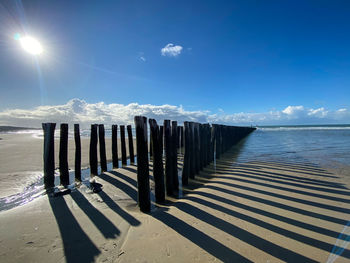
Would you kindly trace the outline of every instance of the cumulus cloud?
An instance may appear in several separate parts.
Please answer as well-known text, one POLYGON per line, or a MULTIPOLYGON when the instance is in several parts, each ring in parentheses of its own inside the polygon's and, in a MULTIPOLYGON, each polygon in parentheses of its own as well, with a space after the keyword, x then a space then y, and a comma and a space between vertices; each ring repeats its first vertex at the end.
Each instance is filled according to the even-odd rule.
POLYGON ((177 56, 181 54, 183 47, 179 45, 175 45, 171 43, 170 43, 165 46, 165 47, 161 49, 161 52, 162 56, 176 57, 177 56))
POLYGON ((243 125, 300 124, 317 124, 350 123, 350 111, 345 108, 333 111, 322 108, 313 109, 300 106, 289 106, 280 111, 276 110, 268 112, 258 113, 248 113, 244 112, 232 114, 226 114, 222 110, 216 114, 212 114, 208 111, 187 111, 182 106, 164 105, 159 106, 148 104, 141 105, 137 103, 131 103, 127 105, 121 104, 107 104, 103 102, 93 103, 88 103, 83 100, 77 99, 72 99, 65 104, 49 106, 40 106, 30 110, 20 109, 11 109, 0 112, 0 125, 7 125, 33 127, 41 127, 42 122, 68 123, 71 125, 74 123, 80 123, 83 128, 88 128, 91 123, 103 123, 107 125, 116 124, 122 125, 133 124, 133 118, 137 115, 142 115, 147 117, 156 119, 161 124, 164 119, 177 120, 180 124, 184 121, 194 121, 203 123, 208 122, 235 125, 243 125))

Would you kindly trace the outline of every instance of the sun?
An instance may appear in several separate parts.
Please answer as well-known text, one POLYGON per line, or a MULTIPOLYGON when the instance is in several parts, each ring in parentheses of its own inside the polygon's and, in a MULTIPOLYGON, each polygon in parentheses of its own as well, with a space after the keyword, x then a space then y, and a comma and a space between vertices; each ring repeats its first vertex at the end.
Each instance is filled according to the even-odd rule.
POLYGON ((20 44, 24 50, 32 55, 39 55, 43 53, 43 48, 39 41, 33 37, 29 36, 23 36, 23 37, 18 34, 18 36, 16 33, 15 39, 19 41, 20 43, 20 44))

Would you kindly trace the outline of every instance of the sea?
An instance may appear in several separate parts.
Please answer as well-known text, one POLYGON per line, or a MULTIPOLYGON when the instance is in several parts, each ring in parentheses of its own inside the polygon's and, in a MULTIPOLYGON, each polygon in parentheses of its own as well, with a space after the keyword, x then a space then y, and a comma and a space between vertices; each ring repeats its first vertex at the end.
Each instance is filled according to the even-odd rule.
MULTIPOLYGON (((257 127, 257 129, 233 148, 232 155, 232 160, 238 164, 251 161, 260 161, 277 162, 314 165, 334 172, 343 176, 350 176, 350 124, 348 125, 313 125, 291 126, 265 126, 257 127)), ((8 196, 0 198, 0 211, 8 210, 13 208, 30 202, 36 198, 45 194, 43 183, 43 176, 42 171, 31 171, 22 176, 32 176, 34 180, 30 185, 23 186, 20 191, 8 196)), ((37 138, 44 138, 41 130, 30 130, 24 131, 22 130, 17 133, 28 133, 37 138)), ((88 180, 89 176, 89 169, 83 170, 83 179, 88 180)), ((90 134, 89 130, 82 130, 80 135, 88 138, 90 134)), ((106 137, 111 137, 111 131, 106 128, 106 137)), ((56 175, 56 184, 59 184, 58 173, 56 175)), ((56 131, 56 139, 59 135, 59 131, 56 131)), ((38 158, 42 158, 41 153, 38 153, 38 158)), ((74 171, 72 171, 70 176, 74 176, 74 171)), ((69 137, 73 137, 72 130, 69 137)), ((111 163, 107 166, 111 169, 111 163)), ((15 136, 17 132, 12 132, 15 136)))

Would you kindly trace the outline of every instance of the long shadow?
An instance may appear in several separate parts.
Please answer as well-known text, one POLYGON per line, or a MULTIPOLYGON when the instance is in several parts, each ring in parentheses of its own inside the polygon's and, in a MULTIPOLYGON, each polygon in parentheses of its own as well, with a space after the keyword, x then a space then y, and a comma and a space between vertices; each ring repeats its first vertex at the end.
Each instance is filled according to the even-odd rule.
POLYGON ((344 185, 346 184, 332 182, 328 182, 321 180, 314 179, 308 178, 303 178, 299 176, 295 176, 284 174, 276 173, 268 171, 262 171, 257 169, 253 166, 244 165, 234 166, 234 170, 238 169, 247 172, 251 173, 255 175, 267 176, 267 177, 283 179, 283 180, 287 180, 295 182, 301 182, 303 183, 316 185, 335 188, 339 189, 340 188, 347 190, 348 188, 344 185))
MULTIPOLYGON (((252 201, 261 203, 290 211, 304 215, 316 218, 335 223, 343 225, 346 225, 348 221, 334 217, 321 214, 307 210, 302 209, 287 205, 273 201, 257 197, 239 192, 231 190, 227 190, 227 189, 216 186, 210 185, 201 186, 203 187, 203 189, 207 188, 222 192, 230 195, 237 196, 243 198, 248 199, 252 201)), ((253 190, 256 192, 256 189, 253 190)))
MULTIPOLYGON (((118 178, 120 178, 124 180, 132 185, 136 188, 137 188, 137 182, 132 178, 121 173, 114 171, 110 171, 109 173, 114 175, 118 178)), ((124 169, 126 169, 125 167, 124 169)))
MULTIPOLYGON (((309 166, 310 167, 303 167, 306 165, 302 164, 296 164, 281 162, 271 162, 255 161, 251 162, 254 163, 258 166, 262 166, 265 167, 265 166, 269 167, 272 165, 282 166, 283 168, 300 170, 303 171, 307 171, 325 174, 326 175, 332 175, 331 173, 323 169, 322 168, 309 166)), ((270 168, 274 168, 276 166, 274 166, 270 168)))
MULTIPOLYGON (((305 191, 294 189, 284 187, 260 182, 248 180, 240 178, 234 177, 236 178, 215 176, 217 178, 231 180, 241 182, 258 185, 270 188, 281 190, 288 192, 301 194, 302 195, 315 197, 327 200, 330 200, 339 202, 350 203, 350 200, 342 198, 324 195, 305 191)), ((237 175, 243 177, 252 177, 245 174, 236 173, 231 175, 237 175)), ((243 186, 227 183, 229 186, 238 187, 245 187, 243 186)), ((342 207, 342 212, 348 211, 346 213, 350 212, 350 210, 348 209, 343 209, 342 207)), ((216 182, 219 183, 224 183, 222 182, 216 182)))
MULTIPOLYGON (((229 209, 219 205, 199 198, 194 197, 190 197, 187 199, 197 203, 203 205, 230 215, 245 221, 261 227, 269 230, 276 233, 295 240, 300 242, 311 246, 316 247, 327 252, 331 252, 334 247, 334 245, 323 241, 306 236, 297 233, 271 224, 244 214, 229 209)), ((350 258, 350 251, 345 249, 342 255, 347 258, 350 258)), ((336 247, 335 249, 340 249, 340 247, 336 247)), ((184 203, 187 208, 188 204, 184 203)))
POLYGON ((55 198, 49 198, 49 202, 57 223, 60 231, 64 249, 65 259, 67 263, 84 262, 95 262, 95 257, 101 253, 101 252, 94 244, 91 240, 82 229, 70 210, 65 201, 63 197, 57 197, 55 198))
POLYGON ((253 262, 248 259, 225 246, 201 231, 191 226, 185 222, 178 218, 164 211, 160 210, 151 215, 152 216, 177 232, 181 235, 197 245, 215 257, 224 262, 253 262))
POLYGON ((117 214, 120 216, 130 224, 130 225, 137 226, 141 224, 141 222, 131 215, 124 210, 115 202, 104 192, 102 191, 97 194, 102 198, 102 199, 107 206, 117 214))
MULTIPOLYGON (((137 201, 137 191, 132 187, 126 184, 114 177, 112 177, 106 174, 107 173, 103 173, 99 175, 100 178, 108 182, 112 185, 124 192, 125 194, 129 195, 129 197, 136 201, 137 201)), ((116 176, 118 176, 119 173, 118 172, 116 176)), ((114 170, 113 173, 116 173, 114 170)))
MULTIPOLYGON (((293 169, 294 173, 297 169, 301 172, 306 172, 321 173, 325 175, 329 175, 332 177, 334 177, 330 172, 326 171, 326 170, 312 164, 307 164, 298 162, 290 163, 280 161, 276 162, 277 161, 271 161, 267 162, 265 161, 261 161, 249 160, 249 163, 255 164, 257 167, 262 168, 274 168, 277 166, 282 169, 293 169)), ((227 161, 223 160, 219 160, 220 163, 225 163, 229 164, 231 160, 227 159, 227 161)))
MULTIPOLYGON (((291 196, 278 194, 273 192, 263 190, 246 186, 225 182, 212 180, 209 182, 213 183, 228 186, 245 190, 270 196, 291 201, 308 205, 320 208, 344 213, 349 213, 350 209, 325 204, 303 199, 297 198, 291 196)), ((223 177, 225 180, 226 178, 227 177, 223 177)), ((222 177, 216 177, 218 178, 222 178, 222 177)), ((202 180, 198 178, 197 180, 202 180)))
MULTIPOLYGON (((309 168, 297 163, 293 164, 287 164, 282 162, 278 162, 270 161, 268 162, 251 160, 252 159, 247 159, 248 163, 252 163, 253 164, 261 169, 271 168, 273 169, 277 168, 281 170, 285 169, 287 171, 305 173, 311 172, 312 174, 317 173, 321 173, 321 176, 326 176, 335 177, 332 174, 324 169, 320 168, 311 167, 309 168)), ((224 157, 217 160, 219 164, 226 165, 231 165, 232 163, 231 157, 228 152, 224 157), (225 156, 229 156, 229 158, 225 158, 225 156)))
POLYGON ((332 178, 339 178, 339 177, 332 175, 329 174, 331 173, 319 174, 321 172, 310 173, 310 171, 296 171, 296 169, 292 170, 288 169, 286 169, 279 167, 275 166, 271 167, 260 166, 256 165, 255 168, 267 169, 268 168, 276 170, 278 170, 282 171, 296 173, 294 172, 302 173, 308 175, 323 177, 332 178))
MULTIPOLYGON (((121 167, 124 169, 134 173, 137 173, 137 167, 123 166, 125 167, 121 167)), ((113 172, 115 172, 114 170, 113 172)))
POLYGON ((91 221, 96 227, 102 233, 105 238, 115 238, 115 237, 120 235, 120 232, 118 228, 106 217, 89 202, 79 191, 76 191, 71 193, 71 197, 76 203, 83 212, 88 216, 91 221))
POLYGON ((246 243, 251 245, 281 260, 289 262, 318 262, 303 255, 297 253, 273 243, 262 238, 223 220, 208 213, 196 207, 180 201, 181 202, 176 203, 175 207, 184 212, 225 232, 241 240, 246 243))
MULTIPOLYGON (((338 238, 339 232, 334 231, 314 225, 310 224, 290 218, 261 209, 250 206, 222 197, 205 192, 201 191, 196 191, 195 194, 215 200, 229 205, 233 206, 258 214, 283 222, 305 229, 325 235, 334 238, 338 238)), ((344 235, 344 239, 350 238, 350 235, 344 235)), ((193 197, 188 197, 191 201, 193 197)), ((188 194, 192 192, 187 192, 188 194)))
MULTIPOLYGON (((250 172, 240 171, 239 170, 234 172, 226 171, 220 172, 222 171, 216 171, 217 174, 224 174, 236 176, 243 176, 243 177, 255 179, 262 180, 269 182, 283 184, 288 186, 292 186, 301 188, 305 188, 305 189, 317 191, 330 193, 343 195, 350 196, 350 192, 348 191, 338 190, 313 186, 306 185, 298 183, 293 183, 274 179, 270 179, 267 177, 272 177, 263 174, 255 173, 257 176, 253 175, 254 173, 250 172), (241 172, 245 172, 244 174, 241 172)), ((350 202, 350 200, 347 200, 347 202, 350 202)))

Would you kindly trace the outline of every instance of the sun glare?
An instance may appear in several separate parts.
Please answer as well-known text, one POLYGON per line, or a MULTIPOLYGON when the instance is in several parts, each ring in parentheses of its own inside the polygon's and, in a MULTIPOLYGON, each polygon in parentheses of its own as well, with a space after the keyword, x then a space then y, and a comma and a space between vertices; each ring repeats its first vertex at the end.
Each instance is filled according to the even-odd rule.
POLYGON ((33 55, 40 55, 43 51, 43 50, 42 46, 38 40, 32 37, 28 36, 23 36, 25 37, 18 37, 18 39, 23 49, 29 53, 33 55))

